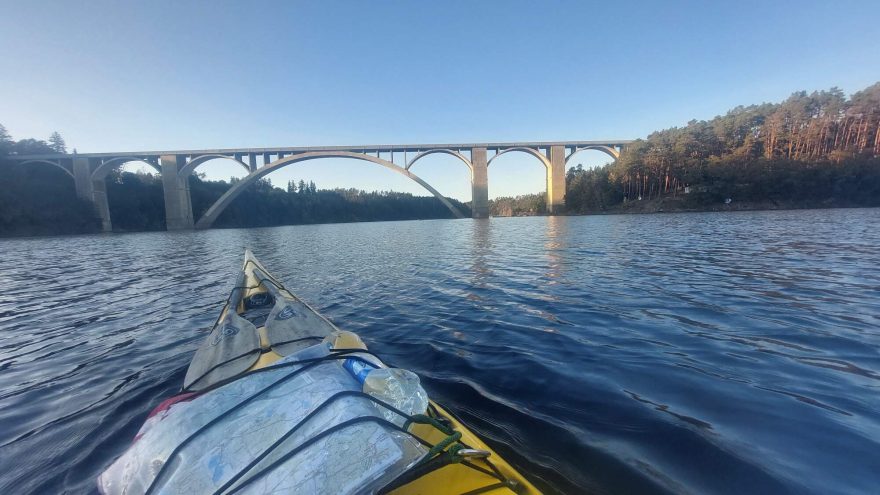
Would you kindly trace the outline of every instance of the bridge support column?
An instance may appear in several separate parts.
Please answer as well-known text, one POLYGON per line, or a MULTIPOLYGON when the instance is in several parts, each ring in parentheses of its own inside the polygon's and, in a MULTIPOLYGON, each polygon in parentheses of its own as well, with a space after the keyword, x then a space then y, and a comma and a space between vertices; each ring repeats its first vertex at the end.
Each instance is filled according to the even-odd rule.
POLYGON ((547 171, 547 211, 552 214, 558 214, 564 212, 566 187, 565 176, 565 146, 555 145, 550 147, 549 156, 550 166, 547 171))
POLYGON ((106 189, 106 183, 105 179, 92 181, 94 204, 97 210, 102 223, 102 232, 112 232, 112 224, 110 215, 109 204, 106 189))
POLYGON ((93 205, 96 214, 100 218, 103 232, 108 232, 112 231, 112 225, 106 191, 106 184, 104 179, 96 180, 91 180, 92 169, 88 158, 77 157, 73 161, 73 169, 76 192, 78 197, 89 202, 93 205))
POLYGON ((193 229, 194 225, 188 177, 180 177, 179 171, 185 163, 185 157, 174 155, 162 155, 159 159, 163 184, 167 230, 180 230, 193 229))
POLYGON ((91 170, 88 158, 75 158, 73 161, 73 169, 76 192, 79 198, 92 202, 93 200, 93 191, 91 177, 91 170))
POLYGON ((471 150, 472 180, 472 201, 471 205, 472 213, 472 218, 489 218, 488 184, 487 152, 486 148, 474 148, 471 150))

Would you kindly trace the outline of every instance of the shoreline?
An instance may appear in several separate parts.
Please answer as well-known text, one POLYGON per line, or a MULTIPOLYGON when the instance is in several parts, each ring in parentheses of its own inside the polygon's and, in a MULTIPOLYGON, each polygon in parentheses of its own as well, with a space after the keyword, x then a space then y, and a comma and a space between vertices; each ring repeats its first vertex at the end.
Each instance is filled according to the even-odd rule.
POLYGON ((704 206, 682 207, 678 206, 666 207, 657 205, 657 200, 646 200, 642 203, 652 203, 636 206, 617 206, 599 210, 592 210, 584 212, 567 212, 555 215, 531 212, 512 215, 492 215, 491 218, 507 218, 545 216, 570 216, 613 215, 639 215, 685 213, 745 212, 758 211, 787 211, 808 210, 841 209, 880 208, 880 204, 872 205, 849 203, 822 204, 810 203, 778 202, 747 202, 731 203, 730 205, 718 204, 704 206))
MULTIPOLYGON (((729 204, 716 204, 701 206, 686 206, 669 201, 668 198, 649 200, 633 201, 606 209, 583 212, 567 212, 555 215, 544 213, 526 213, 514 215, 491 215, 490 218, 508 218, 546 216, 567 216, 616 215, 640 215, 682 213, 744 212, 757 211, 781 211, 839 209, 880 208, 880 204, 870 205, 836 202, 777 202, 773 201, 755 202, 733 202, 729 204)), ((160 232, 170 232, 166 230, 131 230, 129 231, 62 233, 27 233, 7 235, 0 235, 0 241, 10 239, 28 239, 62 237, 92 236, 160 232)), ((253 227, 214 227, 205 231, 216 230, 270 228, 292 226, 305 226, 346 224, 444 220, 454 220, 456 219, 427 218, 425 219, 376 220, 311 223, 303 223, 253 227)))
POLYGON ((678 213, 740 212, 745 211, 778 211, 857 208, 878 208, 880 204, 859 204, 850 202, 832 201, 813 202, 809 201, 755 201, 731 202, 730 204, 718 203, 698 205, 694 204, 686 204, 686 200, 678 198, 663 198, 651 200, 632 201, 601 210, 594 210, 581 213, 566 213, 571 216, 590 215, 647 214, 678 213))

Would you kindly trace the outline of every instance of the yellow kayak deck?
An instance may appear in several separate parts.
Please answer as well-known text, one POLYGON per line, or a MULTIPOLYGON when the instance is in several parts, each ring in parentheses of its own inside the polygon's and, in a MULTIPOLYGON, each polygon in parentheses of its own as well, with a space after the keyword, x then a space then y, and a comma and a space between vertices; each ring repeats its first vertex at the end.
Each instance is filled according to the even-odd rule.
MULTIPOLYGON (((530 495, 541 493, 528 480, 478 437, 447 411, 433 401, 430 401, 429 414, 437 417, 462 435, 458 442, 470 448, 489 452, 488 458, 476 458, 445 465, 389 492, 396 495, 484 494, 507 494, 530 495), (499 476, 505 478, 504 482, 499 481, 499 476)), ((239 315, 244 313, 244 300, 253 295, 267 291, 259 279, 254 274, 254 268, 269 277, 284 294, 303 303, 317 315, 324 319, 319 313, 284 288, 248 251, 243 268, 246 289, 236 311, 239 315)), ((283 358, 271 349, 265 326, 257 327, 263 352, 258 359, 246 372, 266 367, 283 358)), ((413 424, 408 431, 431 445, 436 445, 447 437, 443 432, 429 424, 413 424)), ((333 344, 334 349, 368 349, 361 339, 353 332, 339 331, 333 344)), ((223 311, 222 318, 229 309, 228 305, 223 311)))

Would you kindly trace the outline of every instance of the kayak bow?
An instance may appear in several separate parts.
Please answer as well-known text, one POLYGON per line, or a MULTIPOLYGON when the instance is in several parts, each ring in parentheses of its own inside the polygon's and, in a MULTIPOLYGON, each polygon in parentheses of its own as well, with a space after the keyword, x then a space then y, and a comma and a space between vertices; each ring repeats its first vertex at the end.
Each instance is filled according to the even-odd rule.
POLYGON ((442 494, 539 494, 530 482, 454 416, 430 399, 425 412, 409 414, 365 391, 350 370, 352 362, 368 364, 368 370, 387 367, 356 334, 341 330, 289 291, 259 263, 250 251, 246 251, 243 268, 217 321, 195 355, 185 377, 181 393, 163 402, 150 414, 129 449, 98 478, 101 493, 335 493, 442 494))

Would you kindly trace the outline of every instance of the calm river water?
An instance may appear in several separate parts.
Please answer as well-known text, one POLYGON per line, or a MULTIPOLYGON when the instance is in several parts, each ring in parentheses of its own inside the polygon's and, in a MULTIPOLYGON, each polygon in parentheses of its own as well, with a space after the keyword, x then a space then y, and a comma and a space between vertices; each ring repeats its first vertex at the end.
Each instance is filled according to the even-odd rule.
POLYGON ((880 209, 493 219, 298 226, 261 229, 0 240, 0 494, 91 492, 96 475, 127 446, 150 409, 180 387, 187 365, 226 297, 247 246, 293 290, 345 329, 360 333, 371 348, 393 364, 419 372, 430 395, 449 407, 547 491, 570 493, 878 493, 880 472, 880 209))

